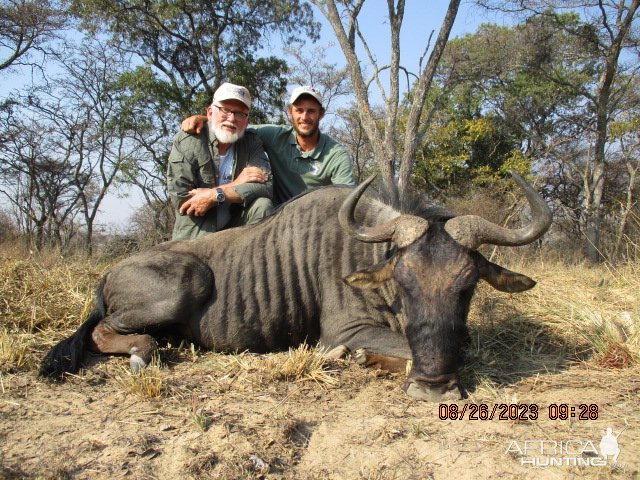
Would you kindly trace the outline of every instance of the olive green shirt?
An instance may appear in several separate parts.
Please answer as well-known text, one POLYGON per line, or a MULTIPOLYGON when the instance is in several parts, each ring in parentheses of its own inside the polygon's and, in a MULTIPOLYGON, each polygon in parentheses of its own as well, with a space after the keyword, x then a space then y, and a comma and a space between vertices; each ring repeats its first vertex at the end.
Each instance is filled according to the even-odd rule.
MULTIPOLYGON (((194 188, 212 188, 219 185, 219 176, 220 158, 215 137, 211 136, 208 128, 204 128, 200 134, 192 135, 181 131, 175 135, 168 162, 167 181, 167 190, 172 203, 176 210, 176 219, 172 239, 188 239, 198 237, 217 231, 217 207, 212 208, 203 216, 181 215, 177 210, 183 202, 191 196, 187 193, 194 188)), ((270 174, 271 168, 261 142, 255 133, 246 131, 243 137, 234 144, 234 160, 232 170, 233 180, 247 166, 256 166, 270 174)), ((242 199, 242 204, 231 206, 232 219, 241 213, 241 209, 246 207, 258 197, 272 198, 272 182, 264 183, 246 183, 232 187, 242 199)))
POLYGON ((355 185, 352 169, 352 161, 346 149, 329 136, 320 132, 319 143, 314 150, 309 152, 303 152, 298 145, 293 127, 276 125, 252 125, 247 129, 256 133, 260 138, 269 157, 273 171, 274 185, 274 204, 280 204, 301 193, 313 187, 329 185, 355 185))

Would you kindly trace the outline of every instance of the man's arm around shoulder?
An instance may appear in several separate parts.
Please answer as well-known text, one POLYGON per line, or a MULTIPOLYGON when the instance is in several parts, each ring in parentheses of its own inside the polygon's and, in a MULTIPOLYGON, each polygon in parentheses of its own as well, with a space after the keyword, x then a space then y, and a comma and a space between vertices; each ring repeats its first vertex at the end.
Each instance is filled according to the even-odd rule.
POLYGON ((356 182, 353 173, 353 163, 350 155, 345 146, 339 143, 334 139, 327 135, 327 146, 331 153, 331 161, 332 165, 331 174, 331 182, 335 185, 344 185, 355 186, 356 182))

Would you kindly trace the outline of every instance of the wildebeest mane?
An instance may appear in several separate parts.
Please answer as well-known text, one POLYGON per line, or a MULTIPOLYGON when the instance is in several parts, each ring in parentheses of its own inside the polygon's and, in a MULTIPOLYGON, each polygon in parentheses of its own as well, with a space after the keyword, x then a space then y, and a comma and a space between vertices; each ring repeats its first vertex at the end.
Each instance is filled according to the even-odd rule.
MULTIPOLYGON (((414 215, 423 218, 432 222, 444 222, 456 216, 456 214, 448 210, 440 205, 434 204, 427 194, 410 187, 406 193, 399 211, 402 214, 414 215)), ((393 195, 383 185, 374 190, 376 199, 388 205, 392 205, 395 203, 392 201, 393 195)))
MULTIPOLYGON (((394 196, 396 194, 390 192, 380 180, 376 180, 369 188, 367 192, 368 196, 384 204, 395 208, 399 213, 413 215, 423 218, 432 222, 444 222, 458 215, 439 205, 433 203, 433 202, 426 193, 419 191, 412 187, 405 193, 405 197, 402 205, 398 208, 394 207, 397 203, 394 196)), ((332 188, 332 185, 327 187, 321 187, 305 192, 297 197, 310 193, 310 191, 327 188, 332 188)), ((353 188, 346 186, 339 186, 343 188, 353 188)))
MULTIPOLYGON (((403 214, 408 214, 415 215, 433 222, 444 222, 456 216, 457 215, 441 206, 433 204, 425 193, 419 192, 412 188, 408 193, 402 207, 399 212, 403 214)), ((317 191, 334 188, 352 189, 353 187, 346 185, 329 185, 312 188, 301 193, 295 196, 275 207, 272 212, 256 224, 264 222, 275 216, 289 204, 305 196, 317 191)), ((376 181, 371 187, 368 193, 368 196, 386 205, 393 206, 392 196, 380 181, 376 181)))

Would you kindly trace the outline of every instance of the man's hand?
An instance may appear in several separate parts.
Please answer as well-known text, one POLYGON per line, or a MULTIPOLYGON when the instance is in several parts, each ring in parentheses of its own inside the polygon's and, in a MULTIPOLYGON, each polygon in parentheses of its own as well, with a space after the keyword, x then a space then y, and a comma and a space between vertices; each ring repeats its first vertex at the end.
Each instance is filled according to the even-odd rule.
POLYGON ((204 216, 216 203, 214 196, 216 190, 207 188, 197 188, 190 191, 191 198, 187 199, 180 207, 179 211, 181 215, 204 216))
MULTIPOLYGON (((180 206, 179 211, 180 215, 200 216, 204 216, 211 208, 217 205, 215 198, 215 188, 195 188, 188 192, 191 197, 180 206)), ((231 187, 247 183, 266 183, 270 178, 270 174, 264 172, 260 167, 250 166, 243 169, 236 179, 229 183, 218 187, 223 189, 226 199, 230 203, 242 203, 242 197, 234 190, 231 187)))
POLYGON ((181 124, 181 129, 187 133, 192 134, 199 134, 202 130, 207 121, 207 116, 201 115, 196 115, 186 118, 181 124))
POLYGON ((270 179, 270 175, 260 168, 253 166, 249 166, 244 168, 236 178, 230 183, 225 186, 233 186, 240 185, 246 183, 266 183, 270 179))

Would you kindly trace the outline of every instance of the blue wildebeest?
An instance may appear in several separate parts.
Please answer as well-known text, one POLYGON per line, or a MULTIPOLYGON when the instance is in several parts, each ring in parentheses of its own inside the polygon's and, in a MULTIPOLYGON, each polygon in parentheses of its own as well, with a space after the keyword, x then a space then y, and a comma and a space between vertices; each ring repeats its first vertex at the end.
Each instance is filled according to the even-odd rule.
POLYGON ((437 400, 456 387, 465 395, 458 376, 463 344, 467 336, 466 322, 472 296, 480 278, 497 289, 508 292, 524 291, 536 285, 531 279, 490 262, 475 250, 482 244, 514 246, 532 243, 548 229, 552 217, 546 204, 530 185, 514 173, 532 208, 532 222, 522 229, 506 229, 473 215, 453 217, 403 214, 364 193, 372 177, 357 188, 329 187, 303 194, 260 223, 223 231, 196 240, 167 242, 134 255, 115 265, 99 283, 94 310, 74 334, 51 349, 41 365, 41 375, 57 378, 79 369, 85 350, 113 354, 130 354, 133 369, 145 367, 158 345, 152 335, 169 328, 202 347, 223 352, 243 351, 270 352, 316 340, 328 348, 353 352, 359 363, 397 371, 405 368, 407 359, 413 362, 403 389, 414 398, 437 400))

